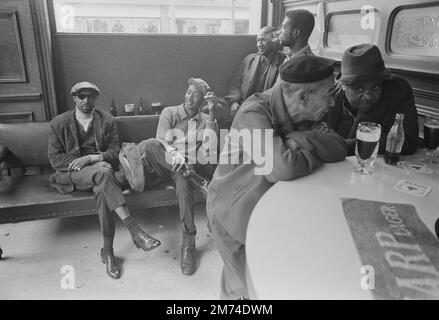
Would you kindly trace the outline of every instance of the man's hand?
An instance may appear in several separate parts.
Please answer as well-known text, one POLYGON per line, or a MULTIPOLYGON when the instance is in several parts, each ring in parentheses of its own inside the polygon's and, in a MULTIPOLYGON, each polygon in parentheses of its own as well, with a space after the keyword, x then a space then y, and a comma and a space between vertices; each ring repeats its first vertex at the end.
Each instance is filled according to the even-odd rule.
POLYGON ((179 152, 176 150, 172 150, 170 153, 172 158, 172 162, 171 163, 172 167, 172 171, 177 172, 179 172, 184 168, 186 160, 184 156, 179 152))
POLYGON ((204 98, 207 102, 207 106, 209 113, 215 111, 217 105, 218 99, 215 93, 213 92, 207 92, 204 98))
POLYGON ((331 131, 326 122, 322 122, 320 123, 312 129, 315 131, 322 133, 330 133, 330 131, 331 131))
POLYGON ((185 169, 180 172, 181 177, 184 179, 189 179, 193 174, 195 172, 192 165, 188 164, 186 164, 185 169))
POLYGON ((230 112, 231 116, 233 116, 233 118, 236 114, 240 106, 237 102, 235 102, 231 105, 230 112))
POLYGON ((91 164, 91 158, 89 154, 88 156, 84 156, 73 160, 69 165, 68 167, 68 171, 80 171, 82 168, 91 164))
MULTIPOLYGON (((76 159, 71 162, 68 167, 68 171, 79 171, 84 167, 92 164, 96 162, 102 161, 103 163, 103 159, 102 155, 88 155, 76 159)), ((104 162, 104 166, 111 168, 110 164, 106 162, 104 162)))

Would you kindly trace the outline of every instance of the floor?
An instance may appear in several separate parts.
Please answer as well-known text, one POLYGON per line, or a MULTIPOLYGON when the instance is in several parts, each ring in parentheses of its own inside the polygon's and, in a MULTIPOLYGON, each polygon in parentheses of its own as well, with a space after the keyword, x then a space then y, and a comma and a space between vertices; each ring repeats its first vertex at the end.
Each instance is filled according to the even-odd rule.
POLYGON ((100 261, 99 254, 102 243, 97 216, 90 216, 27 222, 16 224, 0 225, 0 245, 4 251, 3 258, 0 262, 0 299, 182 299, 197 300, 218 299, 220 274, 222 269, 222 261, 207 229, 207 218, 201 205, 196 211, 198 268, 194 275, 186 276, 181 273, 179 265, 180 257, 181 232, 178 220, 178 207, 171 207, 145 210, 145 212, 135 212, 133 216, 146 232, 159 239, 163 243, 160 247, 150 252, 144 252, 134 247, 129 233, 119 220, 117 224, 114 248, 116 255, 123 264, 123 273, 121 279, 113 280, 106 275, 104 264, 100 261))

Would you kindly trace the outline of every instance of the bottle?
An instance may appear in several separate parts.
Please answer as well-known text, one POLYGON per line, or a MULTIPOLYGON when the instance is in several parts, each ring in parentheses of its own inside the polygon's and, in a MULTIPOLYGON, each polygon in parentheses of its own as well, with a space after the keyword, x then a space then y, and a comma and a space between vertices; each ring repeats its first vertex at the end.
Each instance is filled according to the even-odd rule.
POLYGON ((116 108, 114 99, 112 99, 110 106, 110 112, 113 117, 117 117, 118 113, 117 115, 117 110, 116 108))
POLYGON ((396 119, 387 136, 386 145, 385 160, 386 164, 395 165, 399 162, 400 156, 401 151, 404 143, 404 131, 403 126, 404 114, 398 113, 396 115, 396 119))
POLYGON ((139 102, 139 110, 138 114, 141 115, 145 114, 144 113, 144 110, 143 101, 142 97, 140 97, 139 102))

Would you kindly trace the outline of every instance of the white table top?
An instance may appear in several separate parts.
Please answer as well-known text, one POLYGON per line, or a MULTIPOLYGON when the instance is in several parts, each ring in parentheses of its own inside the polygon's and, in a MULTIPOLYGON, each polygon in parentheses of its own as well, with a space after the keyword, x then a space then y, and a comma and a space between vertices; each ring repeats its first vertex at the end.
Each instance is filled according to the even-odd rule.
POLYGON ((372 299, 371 291, 361 289, 360 283, 362 275, 360 271, 362 264, 343 212, 341 198, 355 198, 378 201, 414 204, 420 218, 434 234, 434 222, 439 216, 439 175, 437 171, 433 174, 409 173, 398 167, 385 164, 383 158, 379 157, 375 165, 373 175, 367 176, 355 172, 351 169, 358 164, 355 157, 349 157, 345 161, 332 164, 326 164, 308 176, 288 182, 279 182, 266 192, 254 209, 248 227, 246 243, 247 265, 247 278, 249 285, 251 298, 262 299, 372 299), (429 186, 433 189, 424 199, 394 190, 393 186, 402 179, 429 186))

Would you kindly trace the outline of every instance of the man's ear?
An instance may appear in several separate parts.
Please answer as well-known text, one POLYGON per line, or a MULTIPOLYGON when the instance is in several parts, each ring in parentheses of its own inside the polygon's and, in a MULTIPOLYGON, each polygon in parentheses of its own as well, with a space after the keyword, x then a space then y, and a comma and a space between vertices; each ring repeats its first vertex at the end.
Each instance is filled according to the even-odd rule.
POLYGON ((297 95, 298 101, 300 104, 301 105, 305 105, 306 103, 307 98, 307 94, 305 89, 300 89, 297 91, 297 95))
POLYGON ((297 38, 298 37, 300 36, 301 32, 302 31, 298 28, 294 28, 292 31, 293 36, 297 38))

